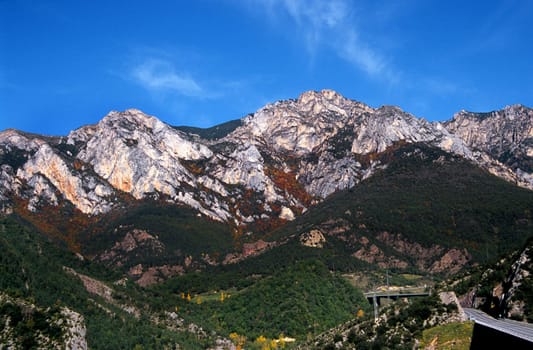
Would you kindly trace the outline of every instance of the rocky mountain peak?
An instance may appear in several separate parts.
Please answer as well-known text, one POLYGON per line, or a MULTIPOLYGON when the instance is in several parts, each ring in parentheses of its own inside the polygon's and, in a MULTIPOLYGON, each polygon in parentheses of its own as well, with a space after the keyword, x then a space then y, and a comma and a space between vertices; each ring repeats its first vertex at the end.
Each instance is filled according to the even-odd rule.
POLYGON ((514 104, 512 105, 508 105, 504 107, 504 110, 509 111, 514 111, 521 112, 525 110, 530 109, 528 107, 521 104, 514 104))
POLYGON ((261 143, 277 151, 290 152, 299 156, 312 152, 325 143, 326 140, 334 135, 342 128, 348 125, 350 118, 366 112, 371 113, 373 109, 361 103, 346 98, 332 90, 319 91, 309 91, 300 95, 298 99, 281 101, 267 105, 243 120, 243 125, 229 137, 249 140, 252 143, 261 143))
POLYGON ((477 122, 485 122, 488 120, 496 120, 497 118, 498 122, 509 121, 514 121, 515 119, 524 120, 528 120, 531 122, 532 114, 532 109, 528 107, 521 104, 515 104, 506 106, 502 109, 488 112, 474 112, 462 110, 454 115, 452 121, 447 123, 451 125, 455 122, 464 122, 465 120, 469 120, 477 122))
POLYGON ((476 113, 464 111, 455 114, 452 120, 444 125, 448 130, 462 139, 470 148, 487 153, 496 160, 508 166, 517 173, 520 178, 527 183, 533 184, 533 179, 530 175, 533 171, 533 109, 520 105, 511 105, 501 110, 484 113, 476 113))
POLYGON ((100 128, 106 127, 110 128, 125 129, 127 130, 132 129, 140 129, 151 130, 158 126, 161 127, 163 123, 158 119, 152 116, 148 115, 137 109, 128 109, 123 112, 112 111, 101 120, 98 124, 100 128))
POLYGON ((392 105, 383 105, 377 109, 377 113, 379 113, 379 115, 386 116, 391 116, 391 115, 404 117, 409 118, 417 118, 412 115, 402 110, 400 107, 392 105))
POLYGON ((4 147, 13 148, 13 147, 17 148, 21 150, 30 151, 34 151, 40 147, 45 141, 37 137, 33 137, 21 131, 14 129, 7 129, 0 132, 0 145, 4 147))
POLYGON ((322 90, 320 91, 308 91, 301 94, 296 101, 299 106, 303 109, 309 110, 322 109, 327 109, 328 105, 330 107, 334 106, 338 108, 351 103, 356 102, 349 100, 337 92, 333 90, 322 90))
POLYGON ((173 197, 177 195, 176 184, 187 183, 192 186, 194 182, 193 176, 181 165, 180 160, 195 160, 212 157, 212 153, 207 146, 188 140, 185 134, 173 128, 154 117, 149 116, 138 110, 129 110, 122 112, 111 112, 98 123, 77 157, 84 162, 93 166, 96 173, 116 188, 132 194, 137 198, 143 198, 145 194, 156 191, 173 197))

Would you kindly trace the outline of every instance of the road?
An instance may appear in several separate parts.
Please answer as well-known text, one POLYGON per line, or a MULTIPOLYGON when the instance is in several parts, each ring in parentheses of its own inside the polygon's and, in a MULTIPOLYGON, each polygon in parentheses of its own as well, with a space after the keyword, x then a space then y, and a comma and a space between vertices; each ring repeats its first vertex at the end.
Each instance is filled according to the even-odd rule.
POLYGON ((528 341, 533 343, 533 324, 504 319, 495 319, 487 314, 479 310, 475 309, 468 308, 464 308, 464 310, 469 319, 479 324, 514 336, 528 341))

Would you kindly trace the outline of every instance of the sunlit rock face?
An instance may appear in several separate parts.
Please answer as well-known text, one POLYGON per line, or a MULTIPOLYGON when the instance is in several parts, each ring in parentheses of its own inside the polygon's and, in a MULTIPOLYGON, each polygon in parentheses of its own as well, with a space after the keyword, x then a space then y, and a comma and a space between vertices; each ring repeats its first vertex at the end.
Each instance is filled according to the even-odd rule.
POLYGON ((470 148, 484 153, 489 156, 491 160, 496 161, 504 165, 510 170, 498 175, 527 187, 533 188, 533 110, 521 105, 512 105, 500 110, 487 113, 475 113, 464 111, 455 114, 452 120, 446 123, 446 128, 464 141, 470 148))
POLYGON ((23 167, 17 171, 17 177, 23 180, 34 187, 37 196, 43 196, 49 200, 53 205, 57 203, 55 192, 57 190, 68 200, 84 213, 96 214, 108 211, 110 207, 110 203, 104 199, 111 195, 113 191, 110 186, 92 176, 73 173, 65 160, 55 153, 53 149, 47 144, 43 144, 30 160, 26 162, 23 167))
POLYGON ((0 149, 5 161, 0 168, 0 183, 2 184, 0 192, 0 201, 5 201, 14 195, 22 197, 28 200, 28 209, 32 211, 37 210, 40 204, 48 204, 57 205, 59 201, 58 194, 73 204, 82 212, 88 214, 98 214, 106 212, 111 208, 111 203, 108 199, 112 194, 114 190, 108 183, 82 170, 76 170, 72 163, 53 148, 51 144, 55 144, 56 140, 52 138, 41 138, 36 135, 31 135, 9 130, 0 134, 0 149))
POLYGON ((111 112, 95 126, 81 128, 70 134, 68 140, 69 144, 84 143, 76 158, 90 165, 99 176, 107 181, 116 189, 130 194, 138 200, 149 196, 163 196, 172 202, 179 203, 195 208, 203 214, 218 220, 227 220, 230 215, 225 204, 221 202, 218 197, 228 195, 224 187, 212 177, 192 173, 181 163, 185 161, 196 162, 214 157, 212 151, 204 144, 194 140, 188 135, 138 110, 128 110, 124 112, 111 112), (198 193, 198 185, 211 190, 215 195, 198 193))
MULTIPOLYGON (((451 133, 439 123, 430 123, 403 111, 397 107, 386 106, 376 109, 359 102, 350 100, 331 90, 305 92, 298 99, 278 102, 267 105, 243 120, 243 125, 225 138, 225 141, 255 146, 261 154, 266 154, 287 169, 294 168, 297 173, 297 179, 312 196, 322 199, 336 191, 352 187, 386 165, 371 159, 369 164, 363 165, 359 160, 360 156, 371 156, 383 152, 398 142, 424 142, 465 157, 473 158, 472 153, 462 140, 451 133)), ((259 178, 256 171, 253 179, 259 178)))
MULTIPOLYGON (((159 192, 174 197, 177 193, 176 188, 181 182, 190 185, 194 185, 194 177, 181 165, 180 160, 195 160, 212 156, 212 152, 204 145, 186 140, 180 132, 163 123, 154 117, 148 116, 137 110, 129 110, 123 113, 112 112, 99 123, 91 136, 87 137, 86 147, 79 153, 78 158, 83 161, 92 165, 96 173, 106 180, 114 187, 120 190, 131 194, 138 199, 148 193, 159 192)), ((71 135, 72 143, 77 135, 71 135)))
POLYGON ((132 109, 121 112, 111 112, 96 124, 84 126, 71 132, 67 137, 49 137, 8 130, 0 132, 0 209, 4 214, 13 209, 13 198, 23 198, 29 210, 36 211, 43 205, 59 205, 66 201, 87 215, 99 215, 123 204, 125 193, 133 200, 152 198, 196 209, 199 214, 215 220, 240 224, 250 224, 258 220, 292 220, 311 205, 340 190, 351 188, 387 166, 387 160, 382 155, 404 143, 424 143, 466 158, 496 175, 523 186, 533 188, 533 151, 532 110, 522 106, 508 107, 501 111, 483 114, 460 112, 448 123, 431 123, 391 106, 376 108, 346 98, 331 90, 305 92, 296 99, 272 103, 245 117, 237 128, 217 138, 207 139, 182 131, 140 111, 132 109))
POLYGON ((352 116, 371 111, 371 108, 361 103, 349 100, 330 90, 319 92, 310 91, 303 94, 296 100, 283 101, 267 105, 244 120, 244 125, 231 136, 235 138, 247 139, 257 143, 262 143, 276 152, 289 152, 297 156, 303 155, 318 151, 331 137, 348 124, 352 116))

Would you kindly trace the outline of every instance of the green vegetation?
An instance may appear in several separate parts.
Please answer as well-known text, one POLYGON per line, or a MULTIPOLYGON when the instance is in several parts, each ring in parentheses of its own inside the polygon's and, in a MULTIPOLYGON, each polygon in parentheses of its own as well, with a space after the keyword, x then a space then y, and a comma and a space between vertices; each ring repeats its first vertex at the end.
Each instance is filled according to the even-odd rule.
POLYGON ((422 338, 420 342, 420 348, 425 348, 432 345, 432 349, 439 350, 466 350, 470 349, 470 345, 473 332, 473 322, 463 322, 461 323, 452 323, 438 326, 427 329, 422 332, 422 338))
MULTIPOLYGON (((511 297, 511 302, 522 301, 524 306, 524 317, 529 323, 533 323, 533 274, 532 276, 533 268, 533 238, 528 240, 524 247, 523 252, 527 250, 527 254, 529 258, 525 264, 521 265, 521 269, 525 270, 529 272, 527 275, 523 274, 524 278, 520 280, 520 286, 516 289, 512 298, 511 297)), ((516 315, 511 314, 510 317, 512 318, 516 318, 516 315)))
MULTIPOLYGON (((14 296, 34 300, 36 304, 44 308, 66 306, 82 314, 85 318, 89 346, 94 349, 109 348, 132 348, 139 344, 146 349, 158 348, 177 343, 188 349, 203 348, 213 342, 212 338, 182 331, 169 331, 162 325, 156 325, 149 318, 156 314, 163 315, 163 311, 176 311, 179 317, 226 337, 234 332, 247 338, 249 346, 260 348, 267 345, 273 347, 279 337, 284 335, 303 340, 353 317, 357 312, 368 313, 370 306, 359 290, 351 286, 340 274, 332 273, 326 264, 319 259, 323 251, 301 246, 295 242, 234 265, 212 268, 202 272, 187 274, 146 290, 141 289, 130 283, 122 286, 111 284, 123 276, 101 266, 78 258, 73 254, 57 247, 31 229, 12 219, 1 220, 0 248, 3 253, 0 257, 0 289, 14 296), (79 272, 99 279, 114 287, 113 299, 127 302, 141 310, 141 317, 137 319, 122 310, 118 306, 87 292, 78 278, 65 272, 62 266, 68 266, 79 272), (186 298, 187 294, 192 295, 189 302, 186 298)), ((324 260, 335 262, 335 257, 326 252, 324 260)))
MULTIPOLYGON (((154 293, 161 295, 166 302, 165 308, 177 306, 181 312, 198 324, 209 325, 219 333, 227 335, 232 331, 251 339, 263 336, 276 339, 281 333, 301 340, 349 319, 359 310, 369 313, 370 305, 359 290, 353 287, 341 276, 330 272, 324 263, 314 258, 305 258, 279 267, 263 264, 271 259, 261 256, 256 258, 256 264, 245 261, 239 264, 225 267, 224 272, 220 268, 174 278, 161 285, 153 287, 154 293), (261 266, 262 269, 253 270, 253 266, 261 266), (191 296, 188 302, 187 294, 191 296)), ((285 263, 291 260, 284 259, 285 263)))
MULTIPOLYGON (((533 278, 529 277, 523 281, 519 288, 515 293, 512 300, 520 300, 524 302, 524 314, 525 318, 529 323, 533 323, 533 278)), ((516 318, 516 315, 510 314, 511 318, 516 318)), ((523 319, 518 319, 521 321, 523 319)))
MULTIPOLYGON (((91 349, 131 349, 140 344, 146 349, 158 349, 178 343, 189 349, 203 349, 209 340, 199 339, 193 334, 178 332, 172 332, 147 320, 145 315, 138 319, 100 298, 87 292, 79 279, 65 272, 62 266, 68 266, 78 271, 109 282, 121 276, 96 264, 81 260, 70 252, 59 248, 42 237, 31 228, 27 227, 11 218, 0 219, 0 290, 11 296, 31 301, 43 309, 65 306, 83 315, 86 323, 88 344, 91 349)), ((17 329, 19 336, 31 343, 37 327, 42 328, 42 320, 37 312, 35 319, 28 324, 28 318, 17 329)), ((143 308, 148 299, 141 290, 132 285, 119 289, 119 297, 135 300, 140 304, 136 307, 143 308)), ((17 310, 5 305, 0 311, 0 318, 16 314, 17 310)), ((47 333, 55 334, 53 328, 47 333)))
POLYGON ((53 342, 60 342, 62 338, 62 328, 51 320, 62 318, 58 308, 55 308, 43 311, 27 305, 22 305, 8 301, 0 302, 0 341, 4 332, 11 333, 9 338, 16 341, 23 349, 31 349, 35 348, 39 345, 36 338, 36 334, 53 342))
POLYGON ((101 252, 112 247, 116 241, 120 241, 132 228, 145 230, 160 241, 165 249, 155 255, 151 249, 144 250, 138 250, 128 256, 124 269, 140 263, 154 265, 182 263, 188 255, 199 261, 203 254, 209 254, 210 257, 218 260, 234 248, 233 236, 228 225, 201 217, 192 209, 165 205, 164 203, 154 202, 146 202, 129 209, 125 212, 110 214, 95 225, 90 227, 81 234, 82 249, 84 254, 91 255, 101 252))
POLYGON ((195 294, 203 293, 215 290, 224 290, 232 288, 243 289, 253 284, 260 278, 272 275, 278 271, 286 269, 298 262, 304 262, 310 260, 320 260, 327 266, 329 270, 338 272, 358 270, 372 270, 372 266, 348 255, 340 253, 334 244, 329 244, 323 249, 319 249, 302 246, 297 240, 291 240, 285 244, 270 250, 258 256, 251 257, 236 264, 209 267, 200 272, 193 272, 170 279, 151 288, 161 294, 167 291, 189 291, 195 294))
POLYGON ((368 315, 355 318, 328 333, 301 345, 300 349, 334 349, 338 348, 335 343, 340 343, 342 349, 395 349, 413 349, 415 340, 421 338, 424 330, 433 327, 440 317, 446 319, 448 315, 456 311, 456 307, 451 305, 443 305, 438 296, 434 296, 415 298, 408 301, 400 300, 389 305, 381 310, 380 317, 378 322, 368 315))
POLYGON ((358 310, 362 309, 368 311, 370 307, 362 293, 351 286, 341 277, 331 274, 324 264, 317 260, 309 260, 300 262, 269 277, 263 278, 247 288, 232 295, 224 301, 206 301, 199 305, 192 303, 184 305, 184 311, 208 320, 219 333, 230 331, 245 335, 249 338, 256 338, 262 335, 271 338, 275 338, 282 334, 302 340, 308 335, 314 335, 353 317, 358 310))

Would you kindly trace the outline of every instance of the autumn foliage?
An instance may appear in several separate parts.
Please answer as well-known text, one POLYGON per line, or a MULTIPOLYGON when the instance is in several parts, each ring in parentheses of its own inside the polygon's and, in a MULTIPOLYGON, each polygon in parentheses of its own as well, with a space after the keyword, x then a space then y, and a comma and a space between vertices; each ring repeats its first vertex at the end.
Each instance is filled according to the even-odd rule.
POLYGON ((79 232, 90 225, 94 223, 97 219, 88 215, 84 214, 76 208, 71 207, 67 204, 56 206, 47 204, 42 206, 39 211, 33 212, 28 209, 28 200, 20 199, 16 199, 14 208, 16 213, 25 220, 29 222, 39 229, 44 234, 54 239, 65 242, 70 250, 76 252, 80 252, 79 232))
POLYGON ((267 168, 266 173, 271 179, 277 187, 283 190, 295 198, 307 207, 310 205, 313 199, 311 195, 306 192, 304 187, 296 178, 296 174, 294 171, 286 172, 282 170, 273 168, 267 168))

